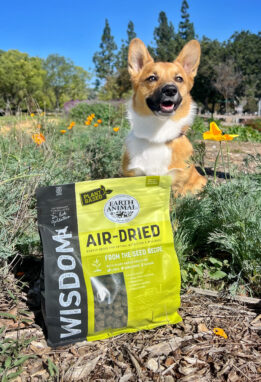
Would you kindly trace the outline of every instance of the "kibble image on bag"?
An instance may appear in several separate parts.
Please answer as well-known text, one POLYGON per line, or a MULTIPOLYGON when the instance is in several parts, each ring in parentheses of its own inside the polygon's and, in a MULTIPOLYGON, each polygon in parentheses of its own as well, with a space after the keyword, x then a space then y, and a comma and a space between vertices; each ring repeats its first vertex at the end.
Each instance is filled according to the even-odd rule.
POLYGON ((153 176, 96 180, 58 186, 41 187, 37 190, 38 224, 43 247, 44 259, 44 279, 42 285, 42 307, 50 346, 58 346, 82 340, 95 340, 108 338, 123 333, 146 329, 151 329, 164 324, 174 324, 182 320, 177 311, 180 304, 180 273, 178 261, 174 248, 172 229, 169 216, 169 203, 171 179, 169 176, 153 176))

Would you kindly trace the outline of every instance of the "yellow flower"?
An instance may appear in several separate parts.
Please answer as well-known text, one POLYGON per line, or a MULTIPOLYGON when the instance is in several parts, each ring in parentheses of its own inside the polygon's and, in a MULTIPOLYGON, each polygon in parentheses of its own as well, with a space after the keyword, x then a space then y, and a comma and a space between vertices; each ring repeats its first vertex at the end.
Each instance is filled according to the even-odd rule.
POLYGON ((33 113, 31 113, 30 116, 33 117, 36 115, 33 113))
POLYGON ((97 127, 100 125, 97 123, 96 123, 92 126, 97 127))
POLYGON ((95 114, 93 112, 91 115, 92 118, 95 118, 95 114))
POLYGON ((91 121, 87 120, 86 122, 85 120, 85 125, 89 126, 91 123, 91 121))
POLYGON ((97 123, 101 124, 99 123, 102 123, 102 121, 103 120, 99 119, 98 118, 97 123))
POLYGON ((43 111, 40 115, 41 117, 45 115, 45 113, 43 111))
POLYGON ((45 143, 45 138, 43 134, 33 134, 32 137, 33 141, 38 145, 41 145, 44 141, 45 143))
POLYGON ((120 128, 121 127, 114 127, 113 130, 114 132, 118 132, 120 128))
POLYGON ((216 124, 215 122, 211 122, 210 125, 210 130, 206 132, 203 133, 203 139, 205 140, 224 141, 228 141, 232 140, 236 137, 239 135, 237 135, 223 134, 221 130, 216 124))
POLYGON ((61 135, 62 134, 65 134, 66 132, 66 130, 60 130, 61 135))
POLYGON ((227 339, 228 337, 224 330, 221 328, 214 328, 213 331, 215 334, 224 338, 227 339))
POLYGON ((70 130, 72 129, 72 126, 70 124, 67 129, 70 130))

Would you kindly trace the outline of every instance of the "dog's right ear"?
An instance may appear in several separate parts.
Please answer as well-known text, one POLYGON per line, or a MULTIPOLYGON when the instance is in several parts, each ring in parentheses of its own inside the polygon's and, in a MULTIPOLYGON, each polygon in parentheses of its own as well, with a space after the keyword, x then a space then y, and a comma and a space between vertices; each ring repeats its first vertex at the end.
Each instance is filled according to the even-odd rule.
POLYGON ((153 60, 144 44, 140 39, 136 38, 134 38, 131 42, 129 47, 128 60, 128 69, 131 76, 132 77, 136 76, 141 70, 144 66, 146 64, 150 62, 153 62, 153 60))

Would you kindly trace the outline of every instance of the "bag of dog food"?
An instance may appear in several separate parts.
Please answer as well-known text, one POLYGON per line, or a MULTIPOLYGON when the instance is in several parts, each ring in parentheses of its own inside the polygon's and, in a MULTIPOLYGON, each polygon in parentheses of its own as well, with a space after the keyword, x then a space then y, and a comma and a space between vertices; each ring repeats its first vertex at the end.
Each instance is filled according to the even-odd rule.
POLYGON ((43 310, 48 336, 48 345, 53 346, 62 345, 82 340, 94 340, 103 339, 127 332, 134 332, 141 329, 150 329, 165 324, 174 324, 181 320, 177 310, 180 304, 180 270, 174 247, 172 230, 169 215, 169 202, 171 178, 167 176, 138 177, 98 180, 58 186, 45 187, 37 189, 38 217, 38 224, 44 252, 44 285, 42 290, 43 310))

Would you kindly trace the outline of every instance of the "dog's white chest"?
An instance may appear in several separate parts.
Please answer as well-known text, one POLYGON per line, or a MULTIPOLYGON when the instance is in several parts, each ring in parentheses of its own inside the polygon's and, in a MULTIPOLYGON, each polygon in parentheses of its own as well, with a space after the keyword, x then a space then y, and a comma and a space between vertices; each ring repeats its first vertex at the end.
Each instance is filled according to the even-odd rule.
POLYGON ((168 173, 168 169, 171 159, 171 151, 165 143, 152 143, 145 139, 137 138, 134 134, 132 130, 127 138, 126 143, 128 153, 130 161, 128 168, 128 170, 134 170, 136 176, 145 175, 163 175, 168 173))

